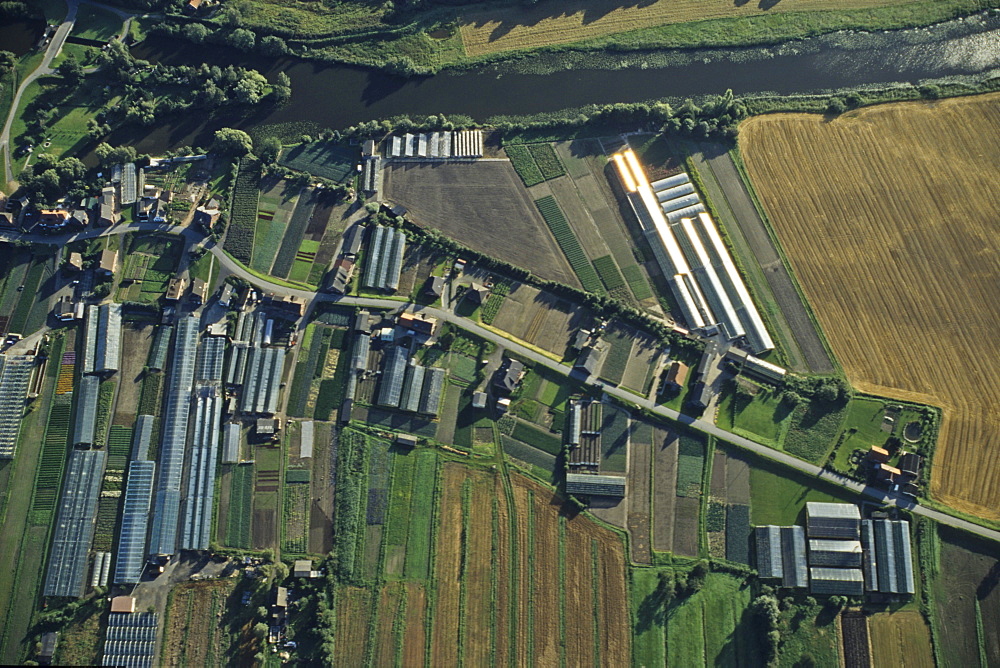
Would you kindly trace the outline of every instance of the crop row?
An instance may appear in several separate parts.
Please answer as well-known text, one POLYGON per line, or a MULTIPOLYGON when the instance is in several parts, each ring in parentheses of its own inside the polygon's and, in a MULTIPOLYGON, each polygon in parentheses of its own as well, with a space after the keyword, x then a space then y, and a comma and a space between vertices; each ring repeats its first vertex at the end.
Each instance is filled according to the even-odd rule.
POLYGON ((237 466, 232 472, 231 494, 228 512, 226 534, 226 542, 229 547, 242 548, 250 548, 253 482, 254 478, 252 465, 245 464, 237 466))
POLYGON ((621 269, 629 286, 636 299, 640 301, 654 297, 649 284, 638 265, 627 265, 621 269))
POLYGON ((124 468, 130 456, 133 433, 133 429, 117 425, 112 425, 108 439, 108 467, 113 468, 124 468))
POLYGON ((60 365, 60 368, 56 386, 56 394, 59 395, 72 392, 74 384, 74 363, 60 365))
POLYGON ((610 347, 601 369, 600 377, 616 385, 620 383, 624 375, 628 363, 631 357, 633 338, 620 329, 616 329, 613 334, 608 337, 610 347))
POLYGON ((726 558, 731 561, 749 564, 749 550, 751 529, 750 506, 743 504, 728 505, 726 516, 726 558))
POLYGON ((96 425, 94 439, 94 446, 99 448, 104 446, 107 440, 108 426, 110 422, 117 382, 116 380, 105 380, 100 385, 96 418, 96 425))
POLYGON ((23 289, 20 293, 16 308, 12 312, 7 331, 23 334, 33 305, 34 305, 45 264, 43 260, 35 260, 31 266, 24 280, 23 289))
POLYGON ((511 287, 511 282, 506 279, 497 279, 485 304, 482 308, 480 315, 481 321, 486 324, 491 325, 494 321, 501 307, 506 296, 509 292, 511 287))
POLYGON ((223 248, 243 263, 249 265, 251 261, 257 212, 261 171, 260 162, 252 159, 242 158, 233 188, 230 222, 223 248))
POLYGON ((98 503, 93 549, 99 551, 110 551, 112 547, 120 497, 107 497, 101 496, 98 503))
POLYGON ((511 145, 505 147, 505 151, 515 170, 522 180, 527 188, 542 182, 545 180, 542 173, 528 149, 526 145, 511 145))
POLYGON ((586 291, 603 295, 605 291, 595 270, 584 252, 557 203, 552 196, 546 196, 535 201, 536 205, 557 242, 586 291))
POLYGON ((625 281, 614 259, 610 254, 593 260, 593 264, 608 291, 612 291, 625 285, 625 281))
POLYGON ((562 442, 559 437, 526 424, 522 422, 517 422, 513 430, 513 438, 552 455, 558 455, 562 449, 562 442))
POLYGON ((32 511, 53 511, 57 500, 66 456, 70 426, 71 404, 67 399, 56 399, 51 409, 43 443, 40 460, 36 474, 35 490, 32 502, 32 511))
POLYGON ((308 523, 308 509, 310 494, 310 488, 308 484, 293 484, 285 487, 283 500, 284 512, 284 542, 283 551, 297 553, 307 553, 308 523))
POLYGON ((339 182, 344 180, 352 173, 356 158, 353 150, 332 141, 304 143, 293 148, 284 150, 278 160, 279 164, 297 171, 307 172, 313 175, 339 182))

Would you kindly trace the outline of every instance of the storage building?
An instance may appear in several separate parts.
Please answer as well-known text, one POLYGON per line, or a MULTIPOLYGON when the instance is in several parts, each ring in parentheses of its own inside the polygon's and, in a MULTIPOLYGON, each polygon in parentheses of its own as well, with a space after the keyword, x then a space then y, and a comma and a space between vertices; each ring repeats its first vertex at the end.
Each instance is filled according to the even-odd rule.
POLYGON ((582 473, 567 473, 566 480, 566 490, 569 494, 589 496, 601 496, 623 498, 626 493, 626 478, 622 476, 586 474, 582 473))
POLYGON ((828 538, 833 539, 856 540, 860 539, 860 512, 857 506, 853 504, 813 502, 806 503, 807 511, 807 529, 809 538, 828 538))
POLYGON ((861 569, 810 567, 810 592, 814 594, 827 595, 860 596, 864 595, 864 580, 861 569))
POLYGON ((883 593, 911 595, 915 592, 914 583, 909 522, 902 520, 875 519, 865 521, 871 524, 875 550, 875 558, 878 582, 878 590, 883 593))

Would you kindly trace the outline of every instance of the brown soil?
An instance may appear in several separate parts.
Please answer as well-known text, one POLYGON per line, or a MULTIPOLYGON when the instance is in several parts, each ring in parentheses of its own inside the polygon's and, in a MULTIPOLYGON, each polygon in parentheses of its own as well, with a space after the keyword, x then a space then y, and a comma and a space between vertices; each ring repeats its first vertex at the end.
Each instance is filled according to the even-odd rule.
POLYGON ((417 668, 425 665, 425 630, 426 594, 423 585, 410 582, 405 584, 406 590, 406 605, 405 630, 403 640, 402 663, 405 668, 417 668))
POLYGON ((148 325, 140 330, 130 325, 123 327, 121 370, 119 370, 119 387, 113 424, 134 427, 139 403, 143 371, 148 359, 149 350, 153 340, 154 327, 148 325))
POLYGON ((221 615, 225 609, 227 598, 235 586, 231 579, 210 581, 182 583, 176 586, 167 614, 168 624, 163 637, 164 649, 163 666, 208 666, 210 656, 217 660, 224 656, 228 647, 228 635, 220 624, 221 615), (216 599, 216 618, 209 618, 214 594, 216 599), (216 626, 210 645, 206 624, 216 626))
POLYGON ((676 501, 676 472, 678 449, 676 434, 653 428, 653 475, 657 483, 652 489, 653 507, 652 546, 657 551, 668 552, 673 549, 674 523, 674 508, 676 501))
POLYGON ((375 632, 375 639, 372 657, 375 666, 390 666, 395 664, 395 625, 400 602, 404 593, 403 583, 389 583, 381 589, 379 598, 378 609, 379 618, 375 632))
POLYGON ((492 596, 492 582, 496 574, 495 553, 508 550, 506 545, 501 548, 492 545, 493 505, 490 501, 495 489, 493 477, 485 472, 469 471, 471 501, 466 540, 467 564, 463 579, 465 607, 464 646, 464 659, 467 665, 491 665, 491 611, 495 603, 492 596))
POLYGON ((254 549, 261 550, 275 547, 277 536, 277 532, 276 511, 272 509, 262 509, 254 508, 252 519, 252 542, 254 549))
POLYGON ((337 650, 333 656, 333 665, 348 668, 355 668, 365 655, 369 629, 369 618, 371 611, 371 596, 369 590, 355 587, 345 587, 340 590, 336 607, 337 617, 335 644, 337 650))
POLYGON ((534 653, 533 660, 540 665, 558 665, 560 661, 560 649, 562 642, 560 635, 560 622, 563 612, 560 602, 559 561, 558 519, 561 500, 551 492, 539 486, 530 486, 533 502, 531 510, 533 518, 533 531, 532 600, 534 619, 534 653))
POLYGON ((314 445, 313 458, 314 464, 311 479, 311 488, 314 495, 311 500, 309 535, 309 553, 314 554, 325 554, 333 549, 333 527, 332 520, 334 497, 334 481, 330 479, 332 452, 330 445, 329 426, 317 422, 314 426, 314 445))
POLYGON ((628 478, 629 495, 626 501, 628 505, 627 523, 630 536, 630 545, 632 560, 639 563, 651 563, 650 533, 651 529, 650 518, 650 472, 652 449, 649 444, 640 444, 633 441, 631 445, 628 478))
POLYGON ((438 666, 457 666, 459 638, 459 608, 462 549, 462 515, 461 486, 468 470, 459 464, 449 463, 443 467, 438 534, 435 546, 434 575, 437 587, 437 592, 433 623, 431 646, 431 664, 438 666))

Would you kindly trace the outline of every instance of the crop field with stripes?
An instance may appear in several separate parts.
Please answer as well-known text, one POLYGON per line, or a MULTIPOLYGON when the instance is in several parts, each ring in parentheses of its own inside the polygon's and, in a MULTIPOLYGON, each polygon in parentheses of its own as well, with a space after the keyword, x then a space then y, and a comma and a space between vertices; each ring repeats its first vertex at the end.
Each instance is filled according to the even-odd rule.
POLYGON ((1000 357, 1000 311, 988 306, 1000 301, 996 213, 1000 206, 994 175, 1000 171, 1000 151, 983 149, 1000 141, 1000 93, 933 102, 881 105, 847 113, 831 121, 818 116, 787 114, 754 117, 741 128, 740 145, 747 170, 786 254, 832 348, 853 386, 865 392, 942 407, 943 415, 930 483, 933 497, 957 509, 995 521, 1000 520, 1000 470, 994 464, 1000 451, 1000 397, 993 382, 1000 357))
POLYGON ((552 196, 547 196, 536 200, 535 204, 584 288, 587 291, 601 294, 605 292, 597 273, 584 252, 558 204, 552 196))
MULTIPOLYGON (((366 577, 365 581, 382 583, 363 587, 346 584, 337 587, 334 664, 345 666, 362 656, 379 665, 627 665, 630 657, 629 613, 623 541, 618 535, 579 515, 573 516, 551 490, 522 477, 442 459, 435 451, 419 449, 405 454, 391 451, 391 480, 378 559, 380 577, 366 577)), ((357 479, 380 485, 382 463, 376 463, 376 471, 357 479)), ((359 535, 367 523, 364 510, 353 514, 359 535)), ((362 493, 357 498, 368 505, 369 519, 375 495, 362 493)), ((370 450, 369 467, 381 456, 370 450)), ((370 551, 358 545, 358 559, 370 551)))

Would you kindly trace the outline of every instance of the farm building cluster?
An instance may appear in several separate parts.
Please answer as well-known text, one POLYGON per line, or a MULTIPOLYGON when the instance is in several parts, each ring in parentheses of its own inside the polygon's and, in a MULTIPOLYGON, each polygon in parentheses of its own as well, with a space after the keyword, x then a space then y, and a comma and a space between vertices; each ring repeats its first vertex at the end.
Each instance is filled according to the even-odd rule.
POLYGON ((759 526, 755 528, 757 567, 761 578, 775 581, 784 588, 808 588, 811 593, 820 595, 873 596, 897 597, 910 596, 915 593, 909 521, 879 517, 863 520, 858 506, 854 504, 811 502, 806 504, 807 526, 759 526))
POLYGON ((773 349, 774 344, 724 243, 714 221, 706 211, 687 174, 683 172, 650 184, 634 152, 629 149, 612 156, 629 202, 652 249, 657 263, 668 283, 688 325, 707 334, 721 333, 726 340, 744 339, 752 352, 758 354, 773 349))

